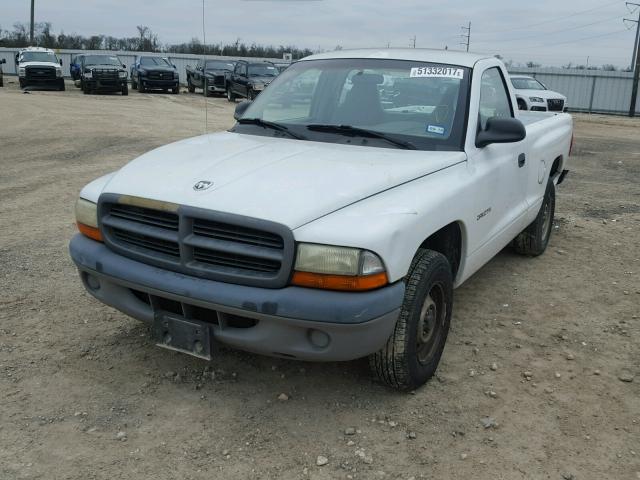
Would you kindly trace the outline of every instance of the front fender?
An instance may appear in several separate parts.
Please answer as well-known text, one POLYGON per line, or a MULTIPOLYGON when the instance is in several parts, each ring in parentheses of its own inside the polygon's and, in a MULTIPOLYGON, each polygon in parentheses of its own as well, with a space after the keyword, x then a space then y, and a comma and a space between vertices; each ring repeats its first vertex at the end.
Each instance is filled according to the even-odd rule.
POLYGON ((384 260, 390 283, 405 278, 415 254, 425 240, 440 229, 454 222, 459 224, 462 235, 461 263, 458 272, 459 277, 464 267, 469 212, 474 212, 473 199, 461 195, 469 180, 466 161, 449 168, 391 189, 356 203, 295 229, 294 236, 296 241, 353 247, 367 249, 379 255, 384 260))

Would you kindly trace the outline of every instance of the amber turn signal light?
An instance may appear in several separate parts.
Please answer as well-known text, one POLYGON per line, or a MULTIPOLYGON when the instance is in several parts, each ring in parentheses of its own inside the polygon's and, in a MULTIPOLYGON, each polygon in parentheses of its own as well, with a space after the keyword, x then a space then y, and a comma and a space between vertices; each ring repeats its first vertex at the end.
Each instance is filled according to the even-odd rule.
POLYGON ((295 271, 291 283, 297 286, 321 289, 343 291, 363 291, 372 290, 384 286, 389 282, 386 273, 382 272, 365 276, 352 276, 323 274, 295 271))
POLYGON ((100 231, 98 228, 92 227, 82 223, 77 222, 77 226, 80 233, 96 241, 103 242, 103 239, 100 231))

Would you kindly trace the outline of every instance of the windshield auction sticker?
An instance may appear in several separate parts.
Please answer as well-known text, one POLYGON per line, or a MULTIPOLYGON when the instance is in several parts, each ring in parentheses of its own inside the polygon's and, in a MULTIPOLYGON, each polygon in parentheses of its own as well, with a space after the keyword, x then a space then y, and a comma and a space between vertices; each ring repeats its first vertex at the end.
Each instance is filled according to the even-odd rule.
POLYGON ((444 67, 415 67, 411 69, 410 78, 445 78, 464 79, 464 71, 462 68, 444 67))

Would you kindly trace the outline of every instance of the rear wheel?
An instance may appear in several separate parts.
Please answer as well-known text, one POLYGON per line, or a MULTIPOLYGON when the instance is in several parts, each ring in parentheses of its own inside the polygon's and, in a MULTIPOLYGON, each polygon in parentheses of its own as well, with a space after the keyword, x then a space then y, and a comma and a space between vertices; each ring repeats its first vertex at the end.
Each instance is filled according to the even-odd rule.
POLYGON ((555 187, 552 180, 549 179, 541 207, 535 220, 522 232, 512 242, 513 247, 517 253, 528 256, 539 256, 546 250, 552 230, 555 211, 555 187))
POLYGON ((453 284, 450 264, 444 255, 432 250, 420 249, 414 259, 407 277, 404 301, 394 330, 383 349, 369 357, 370 367, 375 377, 392 388, 403 390, 415 389, 428 381, 436 371, 444 348, 449 329, 453 302, 453 284))

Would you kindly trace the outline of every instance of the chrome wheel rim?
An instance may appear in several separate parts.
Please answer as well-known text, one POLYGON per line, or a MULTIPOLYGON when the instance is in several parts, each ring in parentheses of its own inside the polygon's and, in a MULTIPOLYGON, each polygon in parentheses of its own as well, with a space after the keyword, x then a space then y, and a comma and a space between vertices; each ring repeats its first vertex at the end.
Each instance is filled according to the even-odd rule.
POLYGON ((551 216, 550 209, 550 203, 547 199, 543 205, 542 218, 542 230, 546 239, 550 231, 551 216))

